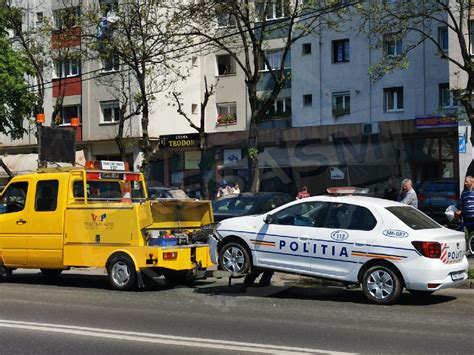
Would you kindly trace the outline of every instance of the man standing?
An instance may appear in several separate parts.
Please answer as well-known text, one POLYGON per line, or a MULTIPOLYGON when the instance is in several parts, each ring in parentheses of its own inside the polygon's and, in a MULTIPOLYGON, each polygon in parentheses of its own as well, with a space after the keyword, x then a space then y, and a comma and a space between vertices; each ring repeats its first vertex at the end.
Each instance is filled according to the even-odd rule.
POLYGON ((308 187, 304 186, 302 187, 302 191, 298 192, 297 196, 296 197, 297 201, 298 199, 302 199, 305 198, 310 197, 310 195, 308 191, 307 192, 307 188, 308 187))
POLYGON ((409 179, 404 179, 402 182, 400 195, 399 200, 400 202, 405 204, 410 205, 416 208, 418 207, 418 202, 416 193, 412 186, 412 181, 409 179))
POLYGON ((471 176, 466 176, 464 183, 465 188, 461 194, 460 210, 455 213, 459 217, 462 213, 464 225, 470 235, 474 230, 474 189, 473 191, 474 183, 474 178, 471 176))

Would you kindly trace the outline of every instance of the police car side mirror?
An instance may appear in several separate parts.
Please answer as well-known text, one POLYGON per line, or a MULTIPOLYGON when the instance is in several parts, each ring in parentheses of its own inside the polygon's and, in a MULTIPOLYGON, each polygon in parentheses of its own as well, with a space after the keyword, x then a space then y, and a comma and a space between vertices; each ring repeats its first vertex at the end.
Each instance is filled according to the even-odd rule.
POLYGON ((271 224, 273 221, 273 215, 271 214, 267 214, 265 217, 264 222, 267 224, 271 224))

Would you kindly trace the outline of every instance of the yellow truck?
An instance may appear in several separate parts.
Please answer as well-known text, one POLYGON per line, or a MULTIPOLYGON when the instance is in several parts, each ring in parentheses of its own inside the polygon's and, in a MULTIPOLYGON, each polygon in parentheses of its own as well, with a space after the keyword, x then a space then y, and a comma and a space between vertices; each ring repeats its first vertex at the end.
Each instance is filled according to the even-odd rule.
POLYGON ((211 265, 207 236, 212 233, 213 223, 212 207, 209 201, 187 200, 148 200, 145 181, 142 173, 128 172, 123 162, 87 162, 86 168, 54 168, 40 169, 35 173, 13 177, 0 195, 0 274, 0 278, 7 276, 18 268, 38 268, 47 277, 57 277, 64 270, 74 267, 105 267, 112 285, 117 290, 127 290, 144 286, 149 279, 164 280, 174 283, 201 277, 211 265))

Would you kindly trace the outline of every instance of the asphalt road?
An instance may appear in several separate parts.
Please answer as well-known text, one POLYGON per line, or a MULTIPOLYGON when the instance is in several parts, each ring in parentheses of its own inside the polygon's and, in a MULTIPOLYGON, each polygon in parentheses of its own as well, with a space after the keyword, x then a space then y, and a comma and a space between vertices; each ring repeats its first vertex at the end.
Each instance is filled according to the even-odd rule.
POLYGON ((81 353, 205 353, 209 354, 236 353, 332 353, 337 352, 360 353, 459 353, 473 354, 474 350, 474 290, 454 289, 441 291, 426 300, 415 299, 408 293, 404 293, 399 304, 392 306, 377 306, 368 304, 360 289, 348 290, 343 288, 300 285, 294 286, 278 282, 279 286, 244 289, 238 279, 229 288, 225 280, 209 280, 196 283, 193 287, 155 288, 137 292, 118 292, 109 288, 106 277, 101 275, 79 275, 70 271, 55 282, 49 282, 34 270, 15 274, 7 283, 0 283, 0 353, 81 353))

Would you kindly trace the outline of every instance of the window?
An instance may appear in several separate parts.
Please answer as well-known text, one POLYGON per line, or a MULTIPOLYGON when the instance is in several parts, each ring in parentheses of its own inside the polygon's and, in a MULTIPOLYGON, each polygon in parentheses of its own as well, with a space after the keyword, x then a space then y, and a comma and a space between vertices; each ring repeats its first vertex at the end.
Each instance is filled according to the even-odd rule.
POLYGON ((286 225, 308 227, 320 227, 324 226, 328 210, 330 205, 328 203, 320 202, 303 202, 291 206, 277 212, 272 215, 272 224, 286 225))
POLYGON ((114 123, 119 122, 120 118, 120 106, 118 101, 109 101, 107 102, 102 102, 100 103, 101 107, 101 119, 100 123, 114 123))
POLYGON ((439 224, 421 212, 416 209, 409 206, 386 207, 386 209, 394 215, 410 228, 416 230, 429 229, 442 228, 439 224))
POLYGON ((275 100, 274 104, 268 111, 268 118, 286 117, 291 115, 291 98, 287 97, 289 98, 279 98, 275 100))
POLYGON ((325 226, 327 228, 335 229, 358 230, 362 230, 367 231, 371 230, 376 226, 377 222, 374 216, 367 208, 350 204, 338 203, 333 203, 330 209, 325 226))
POLYGON ((236 103, 224 103, 220 104, 217 104, 217 123, 220 124, 225 124, 236 123, 237 120, 236 103))
POLYGON ((350 60, 350 56, 349 39, 345 39, 343 40, 337 40, 332 42, 333 56, 333 62, 336 63, 342 62, 346 62, 350 60))
POLYGON ((119 58, 118 54, 114 53, 102 59, 102 71, 105 72, 118 71, 120 66, 119 63, 119 58))
POLYGON ((289 0, 272 0, 270 1, 262 1, 256 2, 256 6, 257 20, 259 21, 263 21, 263 19, 269 20, 273 20, 286 17, 289 13, 289 0))
POLYGON ((396 87, 392 88, 385 88, 384 91, 384 108, 386 112, 396 112, 403 111, 404 107, 403 96, 403 87, 396 87))
POLYGON ((439 27, 438 30, 438 43, 442 50, 444 51, 448 51, 449 47, 448 36, 448 28, 446 27, 439 27))
POLYGON ((36 12, 36 23, 40 24, 43 23, 44 19, 44 15, 43 12, 36 12))
POLYGON ((0 213, 9 213, 18 212, 23 210, 25 206, 27 196, 28 184, 27 182, 19 182, 15 183, 12 183, 3 194, 0 201, 0 213))
POLYGON ((70 125, 71 123, 71 118, 80 118, 80 106, 76 105, 74 106, 63 106, 60 112, 59 124, 64 125, 70 125))
POLYGON ((439 85, 439 106, 443 108, 450 108, 457 107, 459 104, 458 99, 457 99, 460 93, 459 90, 450 90, 449 85, 448 83, 444 83, 439 85))
POLYGON ((332 98, 332 112, 334 117, 335 117, 350 113, 350 92, 346 91, 348 92, 341 92, 333 93, 332 98))
POLYGON ((81 72, 81 68, 79 59, 75 58, 70 58, 72 59, 67 59, 59 61, 55 61, 55 78, 62 78, 81 75, 80 74, 81 72))
POLYGON ((391 38, 394 36, 390 35, 389 35, 385 37, 384 42, 385 51, 387 56, 399 56, 402 52, 402 48, 403 48, 401 39, 395 39, 391 38))
POLYGON ((307 95, 303 95, 303 106, 312 106, 312 95, 310 94, 305 94, 307 95))
POLYGON ((236 73, 236 69, 235 60, 231 55, 227 54, 228 55, 217 55, 216 58, 218 75, 235 75, 236 73))
POLYGON ((232 15, 233 9, 233 4, 231 3, 226 3, 229 1, 224 0, 222 1, 218 1, 218 3, 216 6, 216 16, 217 26, 220 27, 228 27, 235 26, 236 24, 236 20, 234 16, 232 15))
MULTIPOLYGON (((277 50, 265 51, 265 56, 268 61, 270 66, 272 70, 277 70, 281 68, 282 56, 283 56, 283 52, 282 48, 277 50)), ((270 70, 270 69, 265 61, 266 60, 262 57, 261 56, 259 65, 261 71, 266 71, 270 70)), ((284 66, 285 68, 289 68, 290 67, 289 62, 290 64, 290 52, 288 52, 288 54, 285 60, 284 66)))
POLYGON ((192 104, 191 107, 191 113, 193 114, 197 114, 198 112, 198 105, 196 104, 192 104))
POLYGON ((47 180, 43 181, 38 181, 36 188, 35 205, 35 210, 40 212, 45 211, 55 211, 57 207, 57 201, 59 184, 58 180, 47 180))
POLYGON ((312 50, 311 43, 303 43, 302 46, 302 54, 304 55, 311 54, 312 50))
POLYGON ((61 30, 65 28, 69 28, 80 25, 80 7, 72 7, 70 8, 57 10, 53 11, 54 22, 56 29, 61 30))

